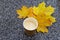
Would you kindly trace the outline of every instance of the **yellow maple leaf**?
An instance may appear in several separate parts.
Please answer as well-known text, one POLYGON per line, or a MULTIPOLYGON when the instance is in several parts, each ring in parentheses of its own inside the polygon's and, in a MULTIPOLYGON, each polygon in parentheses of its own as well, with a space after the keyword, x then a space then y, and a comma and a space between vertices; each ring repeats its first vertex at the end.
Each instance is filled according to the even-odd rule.
POLYGON ((53 12, 54 14, 54 9, 51 5, 47 7, 44 5, 47 5, 43 2, 41 3, 36 7, 34 5, 33 9, 33 13, 37 16, 33 17, 36 18, 38 21, 38 25, 39 23, 37 30, 37 32, 48 32, 47 26, 48 27, 52 25, 52 23, 56 22, 55 18, 51 16, 52 14, 53 12))
POLYGON ((24 5, 21 9, 17 10, 16 9, 18 16, 19 14, 18 18, 23 18, 27 17, 27 16, 29 12, 28 13, 28 8, 25 6, 24 5))

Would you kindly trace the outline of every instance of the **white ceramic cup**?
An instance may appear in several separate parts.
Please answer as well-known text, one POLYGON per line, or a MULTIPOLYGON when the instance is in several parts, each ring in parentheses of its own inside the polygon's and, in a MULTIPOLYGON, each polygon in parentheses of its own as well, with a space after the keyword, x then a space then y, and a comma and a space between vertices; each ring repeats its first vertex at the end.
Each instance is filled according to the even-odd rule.
POLYGON ((25 33, 28 35, 33 35, 35 32, 38 26, 38 22, 35 18, 31 17, 27 18, 23 21, 23 26, 25 30, 25 33))

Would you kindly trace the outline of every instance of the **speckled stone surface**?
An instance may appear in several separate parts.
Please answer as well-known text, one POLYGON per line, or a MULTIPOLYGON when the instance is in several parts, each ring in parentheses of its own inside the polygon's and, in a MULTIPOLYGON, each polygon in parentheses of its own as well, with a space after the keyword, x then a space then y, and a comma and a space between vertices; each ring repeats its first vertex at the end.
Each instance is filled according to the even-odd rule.
POLYGON ((60 40, 60 10, 59 12, 60 8, 59 9, 60 6, 60 1, 58 0, 0 0, 0 40, 60 40), (48 28, 49 32, 47 33, 38 33, 32 37, 27 37, 29 36, 24 35, 24 29, 22 24, 24 19, 18 19, 17 16, 19 15, 16 14, 16 10, 19 9, 24 5, 26 5, 28 7, 32 6, 36 6, 40 3, 44 1, 47 5, 52 5, 52 6, 56 8, 54 9, 56 9, 54 14, 52 15, 56 18, 57 22, 52 25, 52 26, 48 28))

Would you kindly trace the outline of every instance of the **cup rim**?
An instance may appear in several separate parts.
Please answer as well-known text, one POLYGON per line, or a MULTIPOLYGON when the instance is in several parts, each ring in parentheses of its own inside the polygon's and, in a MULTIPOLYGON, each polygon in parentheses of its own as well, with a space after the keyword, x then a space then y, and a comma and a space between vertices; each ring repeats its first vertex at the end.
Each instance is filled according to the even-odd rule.
POLYGON ((38 26, 38 22, 35 18, 31 17, 28 17, 30 18, 26 18, 23 22, 23 25, 26 30, 31 30, 29 31, 36 30, 38 26), (36 24, 35 28, 31 29, 26 28, 24 24, 27 20, 30 20, 28 19, 33 19, 33 22, 34 20, 36 24))

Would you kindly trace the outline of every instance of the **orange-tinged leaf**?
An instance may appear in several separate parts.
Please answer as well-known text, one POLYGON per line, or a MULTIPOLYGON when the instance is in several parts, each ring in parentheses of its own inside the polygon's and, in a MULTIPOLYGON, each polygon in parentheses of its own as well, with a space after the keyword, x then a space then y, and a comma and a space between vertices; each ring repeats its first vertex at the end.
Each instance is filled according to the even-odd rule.
POLYGON ((49 18, 52 23, 56 22, 56 18, 55 18, 51 16, 49 17, 51 18, 49 18))
POLYGON ((28 17, 33 17, 34 15, 33 14, 33 10, 31 6, 29 9, 29 12, 28 17))

